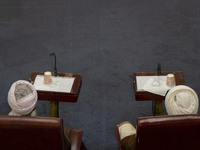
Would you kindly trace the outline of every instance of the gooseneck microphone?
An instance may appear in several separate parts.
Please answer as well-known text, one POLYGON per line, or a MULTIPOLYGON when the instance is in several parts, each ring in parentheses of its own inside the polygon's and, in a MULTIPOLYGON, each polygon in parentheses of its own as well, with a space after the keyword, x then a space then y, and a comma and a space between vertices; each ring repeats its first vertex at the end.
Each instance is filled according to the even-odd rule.
POLYGON ((50 53, 50 56, 54 56, 55 62, 54 71, 54 75, 57 76, 57 72, 56 63, 56 54, 54 53, 50 53))
POLYGON ((162 64, 158 63, 157 70, 157 75, 161 75, 162 74, 161 71, 161 65, 162 64))

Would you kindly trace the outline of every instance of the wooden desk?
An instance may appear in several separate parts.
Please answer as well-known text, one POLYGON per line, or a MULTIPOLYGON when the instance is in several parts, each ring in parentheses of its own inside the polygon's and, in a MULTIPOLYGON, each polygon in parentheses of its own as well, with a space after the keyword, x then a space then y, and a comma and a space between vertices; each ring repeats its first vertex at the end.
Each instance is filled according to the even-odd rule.
MULTIPOLYGON (((133 73, 133 84, 135 95, 135 100, 138 101, 151 101, 155 100, 155 111, 154 109, 155 115, 161 115, 162 113, 162 100, 166 99, 165 98, 165 96, 163 96, 148 92, 144 91, 137 91, 137 85, 136 76, 156 76, 156 72, 140 72, 136 73, 133 73)), ((184 75, 183 72, 164 72, 160 75, 165 75, 170 74, 168 73, 174 74, 175 78, 176 85, 185 85, 184 75)))
MULTIPOLYGON (((38 100, 43 100, 50 101, 50 116, 53 117, 58 117, 59 115, 59 103, 57 102, 74 102, 74 103, 78 101, 78 98, 80 91, 82 83, 82 76, 77 74, 65 73, 58 73, 58 76, 65 77, 75 77, 75 79, 70 93, 55 92, 47 91, 38 91, 37 89, 38 96, 38 100)), ((44 75, 44 73, 42 72, 32 72, 31 77, 30 75, 29 81, 33 84, 37 75, 44 75)))

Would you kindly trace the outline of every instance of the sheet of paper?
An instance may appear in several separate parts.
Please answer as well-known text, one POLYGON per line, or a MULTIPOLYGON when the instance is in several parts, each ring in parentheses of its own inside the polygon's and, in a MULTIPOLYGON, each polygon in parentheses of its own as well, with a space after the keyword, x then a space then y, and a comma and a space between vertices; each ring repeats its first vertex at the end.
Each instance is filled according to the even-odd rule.
POLYGON ((136 76, 137 87, 137 91, 144 91, 143 87, 147 82, 150 78, 154 77, 155 76, 136 76))
POLYGON ((160 95, 165 96, 166 92, 172 87, 170 87, 166 85, 166 81, 167 77, 165 76, 138 76, 136 77, 137 83, 137 91, 146 91, 156 94, 160 95))
POLYGON ((44 79, 44 76, 42 75, 37 75, 35 79, 34 84, 33 84, 36 89, 36 90, 45 91, 59 92, 70 93, 72 87, 75 79, 75 77, 62 77, 56 76, 58 77, 52 76, 52 83, 48 85, 49 84, 45 84, 43 83, 44 79))

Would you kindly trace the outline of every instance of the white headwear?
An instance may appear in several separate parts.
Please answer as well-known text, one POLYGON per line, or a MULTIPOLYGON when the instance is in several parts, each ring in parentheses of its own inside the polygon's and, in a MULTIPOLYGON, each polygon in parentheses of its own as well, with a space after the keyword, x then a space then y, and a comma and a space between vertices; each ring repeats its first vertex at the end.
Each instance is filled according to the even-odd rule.
POLYGON ((26 115, 32 112, 32 111, 35 107, 37 100, 37 92, 33 85, 27 81, 21 80, 19 80, 12 84, 12 85, 8 93, 8 103, 12 110, 9 114, 10 115, 18 115, 16 116, 26 115))
POLYGON ((165 100, 165 104, 166 110, 169 116, 170 115, 188 114, 196 114, 198 111, 199 104, 198 97, 195 91, 189 87, 188 86, 180 85, 172 88, 167 94, 165 100))
POLYGON ((124 122, 122 122, 119 126, 119 130, 120 140, 124 139, 126 137, 131 135, 135 135, 136 134, 136 130, 130 122, 126 121, 124 122))

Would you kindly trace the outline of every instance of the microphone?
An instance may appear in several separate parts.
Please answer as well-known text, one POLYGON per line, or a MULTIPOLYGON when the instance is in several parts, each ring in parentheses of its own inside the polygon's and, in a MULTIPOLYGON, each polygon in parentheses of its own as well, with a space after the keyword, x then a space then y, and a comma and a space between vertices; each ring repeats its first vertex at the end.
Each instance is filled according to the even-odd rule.
POLYGON ((55 62, 54 71, 54 75, 57 76, 57 72, 56 63, 56 54, 54 52, 49 54, 51 55, 49 56, 54 56, 55 62))
POLYGON ((157 67, 157 74, 158 76, 161 75, 161 64, 159 63, 157 67))

